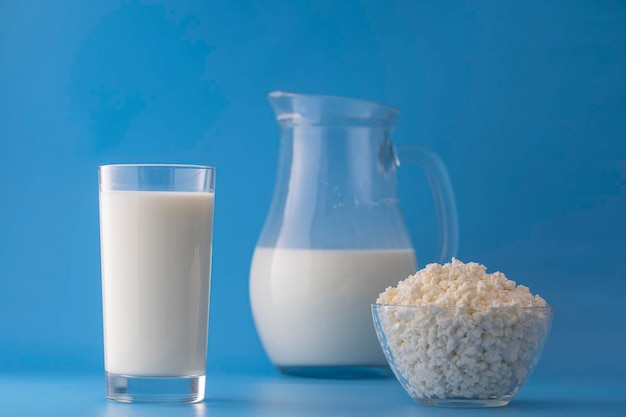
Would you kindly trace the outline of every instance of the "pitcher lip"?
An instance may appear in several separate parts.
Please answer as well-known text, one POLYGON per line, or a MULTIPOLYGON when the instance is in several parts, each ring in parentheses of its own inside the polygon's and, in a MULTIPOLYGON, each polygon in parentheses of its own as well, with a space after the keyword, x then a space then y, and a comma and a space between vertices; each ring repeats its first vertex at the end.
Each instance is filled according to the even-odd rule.
POLYGON ((309 119, 313 120, 334 119, 362 119, 383 120, 393 124, 396 120, 400 112, 399 108, 392 105, 371 100, 341 96, 318 94, 299 93, 276 90, 267 94, 267 98, 270 102, 276 113, 277 120, 309 119), (345 106, 347 110, 351 106, 356 107, 343 112, 321 111, 321 106, 316 106, 315 110, 316 115, 303 116, 302 114, 294 103, 299 98, 306 100, 317 100, 320 102, 325 101, 330 108, 332 104, 345 106), (277 103, 281 98, 291 100, 290 109, 284 108, 277 103), (370 111, 363 112, 366 107, 370 111))
POLYGON ((277 98, 282 96, 291 97, 296 97, 300 96, 307 97, 325 98, 335 100, 343 100, 356 102, 360 102, 383 107, 396 112, 401 112, 400 108, 386 103, 382 103, 377 101, 358 98, 354 98, 343 96, 322 94, 306 93, 298 93, 278 90, 268 93, 267 96, 269 98, 277 98))

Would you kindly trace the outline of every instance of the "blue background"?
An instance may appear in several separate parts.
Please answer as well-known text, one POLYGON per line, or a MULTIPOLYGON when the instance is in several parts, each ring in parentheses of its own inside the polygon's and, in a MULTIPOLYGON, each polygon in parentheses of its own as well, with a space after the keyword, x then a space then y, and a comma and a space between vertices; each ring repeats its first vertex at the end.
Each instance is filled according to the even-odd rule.
MULTIPOLYGON (((250 259, 270 201, 276 167, 279 131, 264 95, 274 90, 340 95, 382 101, 402 108, 395 142, 423 144, 438 153, 447 164, 456 194, 461 232, 459 259, 479 261, 540 293, 557 308, 554 329, 535 375, 616 378, 626 373, 626 313, 626 1, 485 1, 481 2, 413 1, 106 1, 0 1, 0 372, 103 372, 97 183, 97 166, 104 163, 165 162, 211 164, 218 168, 209 344, 209 370, 271 369, 255 332, 248 301, 248 272, 250 259)), ((435 257, 436 223, 426 177, 409 167, 401 172, 401 195, 421 265, 435 257)))

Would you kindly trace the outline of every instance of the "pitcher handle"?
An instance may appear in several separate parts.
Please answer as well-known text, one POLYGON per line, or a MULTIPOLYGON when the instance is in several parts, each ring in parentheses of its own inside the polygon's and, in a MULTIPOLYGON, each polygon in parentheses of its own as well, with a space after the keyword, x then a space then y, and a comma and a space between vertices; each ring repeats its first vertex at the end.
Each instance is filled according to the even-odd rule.
POLYGON ((396 149, 398 156, 400 162, 406 161, 420 166, 424 169, 431 187, 436 210, 437 219, 440 230, 437 255, 437 262, 442 263, 449 262, 452 257, 456 256, 459 243, 459 236, 457 210, 453 190, 447 170, 441 159, 433 152, 420 146, 412 145, 397 145, 396 149))

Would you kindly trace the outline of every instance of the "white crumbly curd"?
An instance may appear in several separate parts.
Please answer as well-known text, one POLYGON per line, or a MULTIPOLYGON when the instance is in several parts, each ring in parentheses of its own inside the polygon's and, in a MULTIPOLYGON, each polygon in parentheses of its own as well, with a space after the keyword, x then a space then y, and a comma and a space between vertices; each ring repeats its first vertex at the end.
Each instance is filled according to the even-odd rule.
POLYGON ((549 326, 545 311, 546 301, 538 295, 532 295, 527 287, 515 283, 499 272, 488 274, 485 266, 475 263, 465 263, 454 258, 450 264, 431 264, 380 294, 376 302, 390 307, 379 310, 380 323, 386 339, 388 357, 394 370, 406 380, 402 382, 413 397, 428 398, 489 399, 515 394, 536 362, 537 354, 549 326))
POLYGON ((517 286, 515 282, 506 278, 502 272, 486 273, 486 267, 475 262, 465 263, 453 258, 452 262, 447 264, 430 264, 415 274, 400 282, 397 287, 390 287, 377 298, 377 304, 412 305, 432 305, 446 307, 462 307, 545 306, 546 302, 539 295, 534 296, 530 293, 529 288, 522 285, 517 286))

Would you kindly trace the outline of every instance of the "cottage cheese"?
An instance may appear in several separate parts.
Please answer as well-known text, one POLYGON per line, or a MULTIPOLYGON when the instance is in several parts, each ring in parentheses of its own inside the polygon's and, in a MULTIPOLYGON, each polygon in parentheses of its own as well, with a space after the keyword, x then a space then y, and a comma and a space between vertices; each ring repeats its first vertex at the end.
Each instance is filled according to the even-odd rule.
POLYGON ((378 307, 377 330, 380 337, 385 338, 386 354, 394 371, 410 394, 416 398, 481 399, 513 397, 536 363, 543 343, 549 330, 551 312, 544 299, 537 295, 533 296, 527 287, 515 283, 499 272, 488 274, 485 266, 475 263, 464 263, 454 258, 450 264, 432 264, 382 293, 377 300, 378 307))

